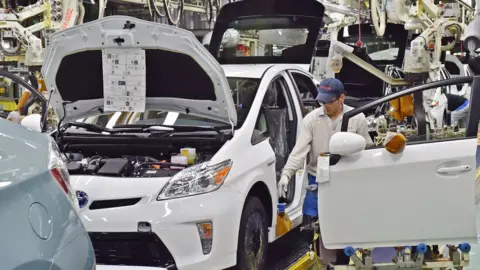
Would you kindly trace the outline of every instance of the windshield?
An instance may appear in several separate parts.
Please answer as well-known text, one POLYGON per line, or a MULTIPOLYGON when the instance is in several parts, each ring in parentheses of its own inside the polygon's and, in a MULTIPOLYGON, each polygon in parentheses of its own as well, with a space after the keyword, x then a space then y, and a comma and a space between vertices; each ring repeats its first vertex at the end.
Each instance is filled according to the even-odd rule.
POLYGON ((369 57, 370 56, 372 60, 377 61, 388 61, 397 59, 399 48, 388 48, 390 49, 381 50, 371 53, 369 53, 369 57))
POLYGON ((234 61, 234 59, 239 58, 259 59, 267 57, 269 59, 278 59, 283 57, 295 55, 303 52, 303 48, 307 41, 309 33, 307 23, 305 19, 298 19, 286 17, 280 17, 267 18, 264 17, 260 18, 245 18, 231 22, 223 35, 220 51, 217 56, 221 59, 234 61))
MULTIPOLYGON (((385 37, 369 36, 362 37, 363 47, 370 58, 374 61, 392 61, 397 59, 399 51, 399 47, 397 43, 392 40, 387 40, 385 37)), ((355 46, 358 40, 358 36, 350 36, 345 38, 345 43, 348 45, 355 46)))
POLYGON ((241 30, 231 28, 226 31, 224 38, 224 43, 220 52, 220 56, 224 58, 247 57, 282 56, 285 49, 295 46, 305 44, 308 33, 307 29, 303 28, 293 29, 286 29, 280 28, 276 29, 254 30, 249 29, 241 30))
MULTIPOLYGON (((111 128, 117 125, 125 125, 144 124, 149 125, 153 124, 175 126, 198 126, 221 127, 229 126, 228 124, 206 118, 183 113, 160 110, 148 110, 143 113, 123 112, 108 113, 77 120, 79 122, 88 123, 107 128, 111 128)), ((230 77, 228 80, 236 109, 238 119, 236 128, 240 128, 249 112, 257 91, 260 79, 230 77)))

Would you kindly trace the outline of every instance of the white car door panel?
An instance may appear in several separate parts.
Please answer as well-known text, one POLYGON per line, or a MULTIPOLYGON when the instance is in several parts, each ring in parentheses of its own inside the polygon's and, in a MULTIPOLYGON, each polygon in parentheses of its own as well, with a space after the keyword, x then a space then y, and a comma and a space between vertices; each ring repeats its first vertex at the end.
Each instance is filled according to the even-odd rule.
POLYGON ((430 244, 459 244, 465 242, 476 241, 476 233, 474 209, 474 202, 476 155, 477 139, 467 139, 456 141, 451 141, 413 145, 407 145, 402 155, 391 154, 383 148, 365 150, 356 155, 342 157, 338 163, 330 168, 330 182, 319 185, 319 211, 323 241, 327 248, 343 248, 350 245, 356 248, 369 247, 416 245, 424 242, 430 244), (342 222, 347 214, 351 222, 342 222))
MULTIPOLYGON (((306 163, 305 161, 302 169, 296 172, 295 177, 295 189, 294 198, 290 205, 287 209, 287 213, 292 220, 294 226, 301 224, 303 213, 303 203, 306 193, 305 187, 307 183, 306 163)), ((303 116, 300 102, 300 98, 297 93, 295 89, 294 82, 292 82, 291 78, 285 71, 283 75, 286 80, 290 95, 292 98, 293 105, 295 110, 295 115, 297 119, 297 130, 296 136, 298 136, 300 131, 303 119, 303 116)))
MULTIPOLYGON (((323 244, 330 249, 340 249, 350 246, 357 248, 388 247, 417 245, 421 244, 458 245, 462 243, 477 243, 475 211, 475 184, 477 144, 477 132, 480 115, 478 111, 471 110, 465 138, 433 141, 420 141, 406 145, 402 153, 392 154, 382 147, 363 150, 356 154, 341 156, 337 163, 330 166, 328 181, 319 184, 318 198, 319 219, 323 244)), ((444 83, 437 82, 416 87, 415 93, 444 83)), ((345 114, 343 122, 369 107, 366 107, 345 114)), ((376 106, 382 102, 386 102, 402 94, 371 102, 370 106, 376 106)), ((480 89, 472 87, 472 100, 480 99, 480 89)), ((465 79, 454 79, 452 83, 464 83, 465 79)), ((406 89, 403 93, 410 94, 413 90, 406 89)), ((344 125, 341 130, 346 131, 348 126, 344 125)), ((480 84, 480 80, 474 79, 480 84)))

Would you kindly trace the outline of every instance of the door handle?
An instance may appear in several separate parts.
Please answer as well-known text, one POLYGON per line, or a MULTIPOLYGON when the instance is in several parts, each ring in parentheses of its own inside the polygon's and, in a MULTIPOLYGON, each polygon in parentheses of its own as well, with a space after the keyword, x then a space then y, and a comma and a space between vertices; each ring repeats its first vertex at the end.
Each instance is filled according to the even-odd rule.
POLYGON ((276 160, 274 159, 272 160, 270 160, 268 164, 267 162, 267 166, 270 166, 274 164, 276 160))
POLYGON ((450 167, 446 167, 438 168, 437 171, 439 173, 451 173, 462 172, 471 170, 471 165, 462 165, 458 166, 450 167))

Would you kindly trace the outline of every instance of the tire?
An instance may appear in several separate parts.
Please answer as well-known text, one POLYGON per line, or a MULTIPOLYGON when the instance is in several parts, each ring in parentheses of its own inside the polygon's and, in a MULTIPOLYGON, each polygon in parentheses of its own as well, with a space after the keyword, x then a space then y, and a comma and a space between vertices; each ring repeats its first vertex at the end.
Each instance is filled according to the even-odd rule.
POLYGON ((239 236, 237 254, 237 264, 235 269, 242 270, 264 270, 266 266, 268 243, 268 218, 264 207, 259 198, 252 196, 247 199, 242 213, 239 230, 239 236))

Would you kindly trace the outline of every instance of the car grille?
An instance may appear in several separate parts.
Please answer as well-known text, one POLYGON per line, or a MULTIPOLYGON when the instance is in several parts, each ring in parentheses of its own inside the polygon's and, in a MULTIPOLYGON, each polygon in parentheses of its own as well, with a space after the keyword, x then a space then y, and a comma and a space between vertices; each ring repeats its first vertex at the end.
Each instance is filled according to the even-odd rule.
POLYGON ((97 264, 114 265, 151 266, 149 267, 161 267, 169 269, 176 269, 173 257, 166 247, 156 234, 152 233, 125 233, 121 232, 109 233, 90 232, 89 234, 95 251, 96 260, 97 264))
POLYGON ((132 199, 127 199, 107 200, 100 200, 92 202, 92 203, 89 208, 91 210, 95 210, 111 208, 129 206, 134 205, 139 202, 142 198, 130 198, 132 199))

